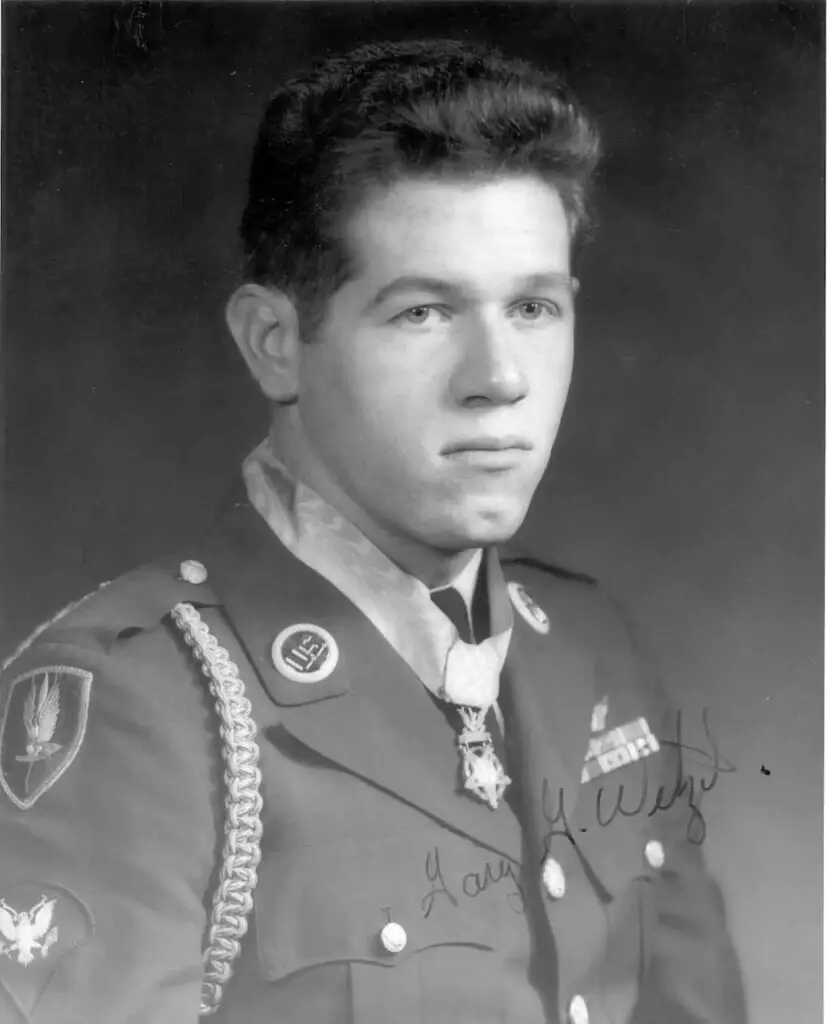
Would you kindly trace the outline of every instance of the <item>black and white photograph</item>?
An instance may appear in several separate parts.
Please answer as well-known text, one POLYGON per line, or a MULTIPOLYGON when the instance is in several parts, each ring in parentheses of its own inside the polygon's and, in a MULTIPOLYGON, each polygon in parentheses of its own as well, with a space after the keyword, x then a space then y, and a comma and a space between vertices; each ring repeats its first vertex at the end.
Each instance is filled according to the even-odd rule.
POLYGON ((0 321, 0 1024, 466 1024, 812 1024, 823 1019, 824 621, 825 6, 818 0, 533 0, 529 2, 365 0, 5 0, 0 6, 2 61, 0 321))

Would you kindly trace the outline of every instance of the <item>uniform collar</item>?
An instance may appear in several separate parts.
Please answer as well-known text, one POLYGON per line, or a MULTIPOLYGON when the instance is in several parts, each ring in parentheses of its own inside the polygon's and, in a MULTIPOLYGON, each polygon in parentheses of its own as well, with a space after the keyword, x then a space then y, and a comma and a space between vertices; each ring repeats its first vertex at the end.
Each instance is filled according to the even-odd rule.
POLYGON ((475 551, 472 557, 454 578, 446 584, 431 589, 431 595, 450 588, 455 589, 463 599, 469 619, 472 617, 472 605, 476 588, 478 584, 479 574, 483 559, 483 550, 480 548, 475 551))
MULTIPOLYGON (((455 626, 432 601, 424 583, 400 569, 347 519, 306 484, 292 476, 265 440, 246 459, 243 472, 249 500, 266 524, 292 554, 344 594, 365 615, 434 695, 441 695, 450 676, 449 693, 466 695, 468 703, 490 703, 496 698, 499 675, 506 657, 512 629, 512 614, 495 555, 486 558, 486 580, 490 611, 491 636, 468 652, 457 652, 479 661, 479 685, 457 682, 457 660, 450 657, 453 647, 464 647, 455 626)), ((464 596, 469 611, 484 553, 480 549, 452 582, 464 596)))
MULTIPOLYGON (((284 729, 305 746, 515 860, 522 859, 519 836, 507 824, 509 816, 492 810, 456 789, 457 755, 455 730, 445 717, 436 713, 432 702, 410 667, 352 602, 326 579, 303 563, 278 541, 249 501, 239 495, 224 512, 197 552, 209 569, 211 592, 271 701, 277 706, 275 725, 262 721, 264 729, 284 729), (272 642, 282 629, 296 623, 313 623, 328 631, 341 647, 339 661, 330 677, 312 683, 292 682, 275 669, 271 654, 272 642)), ((544 845, 551 829, 560 828, 559 800, 566 794, 566 814, 571 815, 577 798, 594 694, 596 664, 590 645, 583 640, 583 617, 566 586, 538 594, 551 622, 548 633, 538 632, 517 615, 504 672, 510 696, 506 729, 518 736, 522 801, 531 824, 532 859, 544 845)), ((491 592, 510 603, 497 552, 491 550, 483 563, 490 578, 500 582, 491 592)))
POLYGON ((247 501, 239 501, 225 514, 200 549, 217 602, 271 701, 278 706, 277 725, 264 725, 265 729, 277 728, 336 764, 405 800, 514 860, 520 859, 520 838, 509 815, 497 815, 481 802, 457 789, 458 755, 454 725, 439 712, 412 670, 356 606, 325 578, 308 567, 276 540, 264 520, 247 501), (298 623, 311 624, 331 634, 338 648, 336 667, 327 678, 311 682, 293 681, 276 670, 271 652, 273 641, 284 629, 298 623))

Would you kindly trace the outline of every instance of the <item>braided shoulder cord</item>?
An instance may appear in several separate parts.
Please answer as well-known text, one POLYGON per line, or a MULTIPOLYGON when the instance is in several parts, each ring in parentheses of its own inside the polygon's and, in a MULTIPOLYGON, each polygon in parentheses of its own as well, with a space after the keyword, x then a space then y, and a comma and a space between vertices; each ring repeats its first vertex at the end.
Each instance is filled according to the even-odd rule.
POLYGON ((256 727, 251 715, 251 707, 237 668, 193 606, 182 602, 172 608, 172 617, 208 678, 221 722, 222 755, 225 762, 225 835, 218 889, 214 895, 208 943, 203 955, 204 969, 200 1015, 209 1015, 217 1010, 226 984, 232 976, 232 963, 240 952, 240 940, 247 931, 247 919, 253 907, 253 894, 257 881, 262 825, 261 771, 258 767, 259 747, 255 741, 256 727))

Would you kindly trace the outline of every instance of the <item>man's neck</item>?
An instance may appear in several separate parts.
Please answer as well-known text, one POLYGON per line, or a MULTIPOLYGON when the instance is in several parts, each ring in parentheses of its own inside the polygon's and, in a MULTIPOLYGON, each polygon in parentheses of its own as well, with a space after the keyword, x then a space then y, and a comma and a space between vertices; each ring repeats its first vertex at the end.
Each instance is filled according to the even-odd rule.
POLYGON ((448 551, 436 549, 386 528, 364 512, 331 478, 305 448, 293 431, 271 431, 269 441, 271 449, 293 477, 310 487, 326 502, 347 519, 374 545, 403 571, 419 579, 430 590, 451 584, 474 557, 478 549, 473 548, 459 551, 448 551))

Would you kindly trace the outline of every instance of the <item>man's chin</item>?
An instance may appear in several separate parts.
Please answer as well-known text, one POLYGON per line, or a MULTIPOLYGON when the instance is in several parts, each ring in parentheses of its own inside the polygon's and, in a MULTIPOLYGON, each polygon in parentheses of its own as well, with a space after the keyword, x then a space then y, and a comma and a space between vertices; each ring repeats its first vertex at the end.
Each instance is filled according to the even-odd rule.
POLYGON ((446 531, 445 542, 442 547, 451 550, 461 550, 505 544, 515 535, 525 519, 527 509, 517 509, 512 507, 507 509, 499 509, 477 510, 472 514, 454 520, 446 531))

